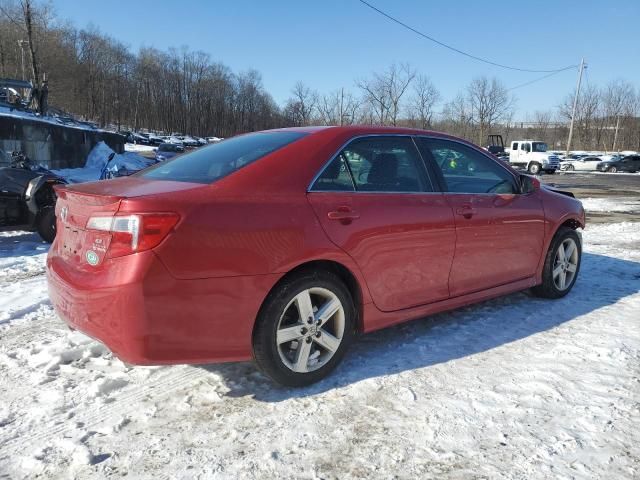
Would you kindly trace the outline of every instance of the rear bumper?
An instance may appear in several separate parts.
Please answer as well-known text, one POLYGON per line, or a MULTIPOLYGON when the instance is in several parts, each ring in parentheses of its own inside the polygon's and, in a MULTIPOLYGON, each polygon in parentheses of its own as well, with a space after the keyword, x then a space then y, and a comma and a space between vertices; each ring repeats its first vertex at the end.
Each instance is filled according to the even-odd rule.
POLYGON ((122 360, 132 364, 151 365, 218 362, 248 360, 252 355, 251 337, 255 319, 263 299, 280 275, 266 275, 190 280, 175 280, 152 251, 137 254, 110 260, 109 269, 98 269, 89 273, 68 267, 62 259, 51 253, 47 260, 47 276, 50 299, 58 315, 70 326, 102 342, 122 360), (127 272, 119 276, 113 273, 127 272))

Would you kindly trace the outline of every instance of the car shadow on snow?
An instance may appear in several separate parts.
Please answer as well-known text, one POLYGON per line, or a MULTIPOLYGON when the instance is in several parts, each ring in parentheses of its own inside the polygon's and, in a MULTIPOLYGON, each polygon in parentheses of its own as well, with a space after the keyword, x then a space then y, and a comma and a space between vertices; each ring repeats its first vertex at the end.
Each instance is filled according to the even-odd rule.
POLYGON ((296 389, 277 386, 259 372, 253 363, 242 363, 198 366, 223 377, 230 390, 227 395, 231 397, 251 396, 260 401, 277 402, 288 398, 311 396, 371 378, 396 374, 406 371, 424 368, 468 356, 504 345, 552 328, 609 305, 640 291, 640 263, 584 252, 580 275, 571 293, 559 300, 538 299, 525 292, 517 293, 464 308, 432 316, 362 336, 355 340, 339 367, 323 381, 308 387, 296 389))
POLYGON ((6 232, 0 233, 0 258, 12 257, 17 255, 22 256, 34 256, 46 253, 49 249, 50 245, 41 239, 41 238, 36 232, 11 232, 8 236, 6 232))

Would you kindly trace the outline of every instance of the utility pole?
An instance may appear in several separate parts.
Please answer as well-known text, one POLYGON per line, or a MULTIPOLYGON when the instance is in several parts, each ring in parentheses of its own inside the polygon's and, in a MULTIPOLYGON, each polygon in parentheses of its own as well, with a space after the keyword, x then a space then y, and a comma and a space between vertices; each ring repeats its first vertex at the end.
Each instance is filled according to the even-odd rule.
POLYGON ((22 76, 22 80, 25 80, 24 59, 24 43, 27 41, 23 40, 18 40, 18 45, 20 46, 21 52, 21 56, 22 76))
POLYGON ((568 156, 569 154, 573 132, 577 106, 581 84, 583 72, 586 67, 585 61, 583 57, 580 64, 578 79, 576 91, 573 106, 570 125, 569 134, 567 142, 566 155, 568 156))
POLYGON ((620 119, 620 115, 618 112, 617 117, 613 143, 612 149, 612 153, 615 153, 616 151, 616 147, 618 135, 620 119))

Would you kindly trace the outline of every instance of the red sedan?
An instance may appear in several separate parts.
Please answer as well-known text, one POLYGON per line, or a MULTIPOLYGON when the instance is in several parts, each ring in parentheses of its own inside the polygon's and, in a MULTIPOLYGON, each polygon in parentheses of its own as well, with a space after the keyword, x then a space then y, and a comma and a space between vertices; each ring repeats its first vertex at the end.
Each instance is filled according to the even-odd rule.
POLYGON ((395 128, 361 127, 328 127, 273 130, 242 135, 178 157, 125 178, 58 188, 58 235, 48 254, 47 269, 50 297, 59 315, 72 327, 104 342, 117 356, 133 364, 203 363, 254 359, 262 371, 281 384, 303 386, 323 378, 339 363, 354 335, 525 289, 547 298, 563 297, 573 288, 581 264, 581 238, 577 230, 585 226, 583 205, 569 194, 542 187, 536 179, 519 174, 484 151, 460 139, 433 132, 395 128))

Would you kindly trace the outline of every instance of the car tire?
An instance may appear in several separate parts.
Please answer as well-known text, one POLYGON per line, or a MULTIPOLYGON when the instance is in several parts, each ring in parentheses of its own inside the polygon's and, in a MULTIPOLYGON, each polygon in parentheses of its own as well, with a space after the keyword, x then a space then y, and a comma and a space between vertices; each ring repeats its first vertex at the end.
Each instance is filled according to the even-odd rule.
POLYGON ((568 165, 565 170, 568 171, 575 171, 575 167, 572 165, 568 165))
POLYGON ((538 163, 534 163, 536 162, 529 164, 528 168, 527 170, 529 174, 533 175, 537 175, 540 173, 541 169, 541 165, 538 163))
POLYGON ((253 335, 253 355, 258 368, 266 375, 276 382, 285 386, 296 387, 307 386, 324 378, 336 367, 343 357, 354 336, 356 321, 356 311, 353 299, 348 289, 338 276, 329 271, 314 271, 310 270, 295 274, 278 284, 267 297, 259 313, 253 335), (327 315, 323 317, 323 309, 327 315))
POLYGON ((582 247, 580 238, 577 232, 571 228, 561 227, 556 234, 551 242, 550 246, 545 258, 542 275, 542 283, 532 288, 533 294, 539 297, 553 299, 561 298, 568 294, 574 285, 579 273, 581 261, 582 247), (562 246, 562 253, 559 252, 562 246))
POLYGON ((52 243, 56 235, 56 227, 55 206, 45 206, 39 210, 36 220, 36 228, 38 233, 45 242, 52 243))
POLYGON ((605 171, 612 173, 617 173, 617 168, 616 166, 612 166, 610 167, 605 171))

